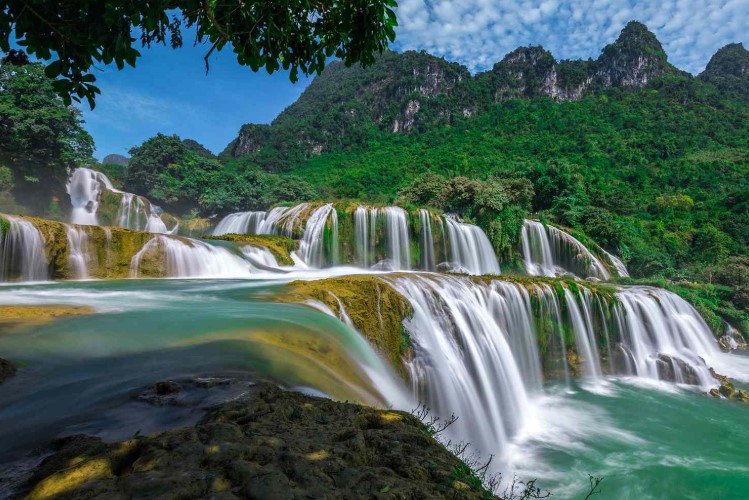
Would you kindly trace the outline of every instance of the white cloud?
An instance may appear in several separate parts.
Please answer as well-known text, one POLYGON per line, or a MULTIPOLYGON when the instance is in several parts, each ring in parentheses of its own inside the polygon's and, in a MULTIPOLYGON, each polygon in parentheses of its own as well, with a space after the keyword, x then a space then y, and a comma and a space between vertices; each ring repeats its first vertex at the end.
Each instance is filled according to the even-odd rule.
POLYGON ((553 53, 557 59, 596 58, 605 45, 614 41, 628 20, 642 21, 658 36, 672 64, 694 74, 703 70, 712 54, 727 43, 742 42, 749 47, 749 0, 599 0, 588 2, 566 0, 400 0, 398 10, 399 24, 396 48, 422 50, 465 64, 472 72, 488 69, 507 53, 521 45, 542 45, 553 53))

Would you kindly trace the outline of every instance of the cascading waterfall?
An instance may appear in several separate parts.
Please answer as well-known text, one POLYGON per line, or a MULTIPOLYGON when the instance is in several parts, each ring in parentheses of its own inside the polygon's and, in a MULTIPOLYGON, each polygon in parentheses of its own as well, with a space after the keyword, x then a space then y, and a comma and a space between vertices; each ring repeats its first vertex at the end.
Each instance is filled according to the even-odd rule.
MULTIPOLYGON (((325 263, 325 242, 324 240, 325 230, 329 217, 331 226, 331 241, 330 246, 334 249, 338 247, 337 236, 337 219, 336 212, 331 202, 318 208, 313 211, 306 223, 304 234, 299 243, 299 253, 304 262, 309 266, 318 267, 322 267, 325 263)), ((331 254, 332 265, 335 265, 337 259, 334 250, 331 254)))
POLYGON ((0 221, 0 281, 18 280, 23 281, 41 281, 49 279, 49 270, 45 248, 45 238, 33 223, 11 216, 3 215, 0 221), (3 220, 8 222, 4 228, 3 220))
POLYGON ((447 230, 452 262, 467 274, 482 275, 500 275, 500 269, 495 252, 485 233, 477 226, 457 221, 453 216, 446 216, 447 230))
POLYGON ((532 394, 543 392, 541 344, 546 351, 544 358, 558 359, 565 363, 564 376, 569 377, 566 344, 574 346, 583 374, 595 380, 605 372, 708 387, 716 384, 705 361, 716 359, 718 349, 710 331, 695 309, 670 291, 647 287, 625 287, 616 291, 616 300, 609 299, 582 286, 559 293, 547 284, 523 284, 497 280, 477 282, 469 278, 439 275, 411 275, 383 279, 408 300, 414 314, 403 322, 410 336, 414 356, 406 362, 414 397, 441 415, 461 413, 450 438, 479 443, 493 453, 500 452, 532 412, 532 394), (601 356, 607 356, 610 364, 604 371, 601 356), (612 357, 622 358, 626 352, 625 361, 613 362, 612 357), (572 335, 565 340, 565 330, 572 335))
POLYGON ((623 261, 614 255, 604 250, 606 255, 611 262, 620 277, 628 277, 630 276, 627 268, 623 261))
POLYGON ((72 208, 71 221, 74 224, 87 225, 98 225, 97 212, 99 203, 99 199, 103 189, 111 189, 111 184, 104 174, 87 168, 78 168, 73 172, 68 181, 66 186, 66 190, 70 197, 72 208))
POLYGON ((85 279, 89 278, 89 264, 91 257, 91 252, 89 247, 88 236, 86 232, 83 228, 66 224, 66 233, 68 245, 68 263, 74 277, 78 279, 85 279))
POLYGON ((71 223, 83 225, 99 225, 97 212, 102 194, 106 191, 118 194, 120 198, 116 219, 112 224, 126 228, 164 234, 176 232, 177 226, 169 231, 160 216, 158 207, 153 206, 148 200, 140 196, 115 189, 109 179, 102 173, 86 168, 77 168, 71 175, 67 184, 67 191, 70 197, 73 208, 71 216, 71 223))
POLYGON ((249 262, 242 257, 233 253, 226 248, 210 245, 201 241, 186 238, 182 239, 159 235, 149 240, 139 252, 133 256, 130 266, 131 277, 137 278, 144 260, 151 254, 164 257, 165 267, 164 272, 167 277, 201 277, 226 278, 249 277, 251 273, 249 262))
POLYGON ((366 207, 358 206, 354 213, 354 240, 355 248, 354 248, 356 264, 364 268, 368 268, 374 264, 373 260, 375 252, 374 243, 375 229, 376 220, 373 213, 366 207))
POLYGON ((411 268, 410 246, 408 220, 405 210, 399 207, 386 207, 375 210, 384 217, 384 223, 386 238, 388 244, 387 261, 382 263, 382 267, 397 271, 398 270, 407 270, 411 268))
POLYGON ((424 209, 420 209, 419 212, 420 236, 420 269, 430 271, 436 269, 436 261, 433 235, 432 228, 432 218, 430 212, 424 209))
POLYGON ((571 235, 555 227, 545 225, 538 221, 525 220, 521 235, 521 242, 526 273, 531 275, 554 276, 568 272, 583 278, 591 277, 606 280, 610 279, 611 275, 605 265, 584 245, 571 235))
POLYGON ((414 277, 391 280, 392 286, 410 301, 414 312, 412 317, 403 322, 410 335, 414 356, 407 366, 415 396, 441 416, 460 411, 460 418, 448 430, 455 439, 478 444, 488 451, 502 450, 511 436, 515 434, 530 412, 529 391, 541 390, 541 375, 539 355, 534 351, 536 344, 528 294, 518 285, 499 282, 486 286, 476 284, 469 280, 450 276, 414 277))
POLYGON ((669 379, 673 376, 676 382, 689 382, 691 378, 701 386, 708 387, 716 384, 706 365, 717 357, 719 350, 709 328, 694 308, 682 298, 666 290, 649 287, 631 287, 622 289, 617 295, 620 304, 614 310, 618 317, 618 323, 622 329, 622 340, 629 355, 633 375, 658 379, 669 379))
POLYGON ((248 212, 239 212, 228 215, 221 220, 212 233, 214 236, 218 236, 228 234, 250 234, 248 235, 261 234, 260 230, 266 218, 266 212, 262 211, 250 211, 248 212))

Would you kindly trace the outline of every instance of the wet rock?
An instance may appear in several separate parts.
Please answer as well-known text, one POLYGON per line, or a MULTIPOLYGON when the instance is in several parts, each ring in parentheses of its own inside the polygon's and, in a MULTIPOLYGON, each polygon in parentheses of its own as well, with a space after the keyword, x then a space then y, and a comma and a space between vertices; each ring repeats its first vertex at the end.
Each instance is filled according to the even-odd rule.
POLYGON ((741 402, 745 403, 749 402, 749 395, 748 395, 746 390, 740 388, 737 392, 736 399, 741 402))
POLYGON ((7 360, 0 358, 0 384, 1 384, 16 374, 17 370, 14 364, 7 360))
MULTIPOLYGON (((463 473, 465 466, 429 434, 423 424, 410 414, 355 405, 285 391, 266 383, 259 383, 239 398, 211 408, 204 419, 194 427, 163 432, 120 443, 106 444, 85 437, 73 439, 38 469, 26 491, 32 499, 49 493, 57 498, 123 498, 144 497, 288 499, 293 498, 488 498, 489 494, 473 485, 463 473)), ((171 385, 164 385, 161 390, 176 389, 171 385)), ((149 389, 155 394, 160 390, 153 386, 149 389)))
POLYGON ((721 395, 718 389, 716 388, 712 388, 711 390, 710 388, 709 394, 718 399, 721 399, 721 395))
POLYGON ((656 362, 659 378, 661 380, 692 385, 699 385, 700 381, 697 373, 693 366, 681 359, 663 354, 659 354, 658 358, 656 362))
POLYGON ((179 405, 179 395, 185 391, 184 387, 179 383, 172 381, 161 381, 151 386, 136 397, 139 400, 155 406, 179 405))

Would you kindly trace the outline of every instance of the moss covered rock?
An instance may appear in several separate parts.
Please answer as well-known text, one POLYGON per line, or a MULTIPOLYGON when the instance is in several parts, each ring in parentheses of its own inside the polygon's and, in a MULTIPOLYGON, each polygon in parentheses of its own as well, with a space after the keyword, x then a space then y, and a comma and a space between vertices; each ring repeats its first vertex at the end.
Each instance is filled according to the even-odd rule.
POLYGON ((105 444, 95 438, 76 436, 58 442, 58 452, 43 462, 26 486, 28 498, 239 498, 287 499, 298 498, 440 498, 463 499, 492 497, 478 484, 458 473, 468 467, 432 438, 423 424, 410 414, 355 405, 283 391, 272 385, 262 383, 239 399, 216 407, 195 427, 168 431, 113 444, 105 444))
POLYGON ((246 245, 268 249, 273 255, 280 265, 293 265, 294 263, 291 257, 291 252, 295 251, 297 247, 297 243, 293 240, 287 237, 270 235, 252 235, 227 234, 218 236, 204 236, 203 239, 229 241, 241 245, 246 245))
POLYGON ((407 299, 397 292, 392 287, 377 276, 369 275, 357 275, 313 281, 296 281, 289 284, 276 300, 303 303, 312 300, 323 304, 340 317, 346 316, 350 319, 356 329, 361 333, 389 360, 401 370, 403 357, 408 355, 409 348, 406 334, 403 328, 402 320, 412 315, 412 308, 407 299))

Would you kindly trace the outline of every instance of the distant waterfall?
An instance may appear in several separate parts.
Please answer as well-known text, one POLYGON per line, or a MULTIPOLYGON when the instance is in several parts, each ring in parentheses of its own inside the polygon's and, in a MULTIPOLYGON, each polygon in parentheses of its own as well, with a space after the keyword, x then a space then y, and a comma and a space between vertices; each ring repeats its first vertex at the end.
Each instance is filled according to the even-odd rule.
POLYGON ((44 236, 31 222, 14 217, 2 215, 2 219, 8 223, 5 229, 0 219, 0 281, 18 280, 23 281, 41 281, 49 279, 49 267, 47 262, 44 236))
POLYGON ((221 220, 212 233, 215 237, 226 234, 260 234, 260 230, 265 220, 266 213, 263 211, 251 211, 249 212, 239 212, 228 215, 221 220))
POLYGON ((446 221, 452 262, 468 273, 477 275, 500 274, 500 269, 496 255, 492 246, 485 233, 477 226, 460 222, 447 215, 446 221))
MULTIPOLYGON (((525 220, 521 233, 521 241, 525 271, 530 275, 553 276, 570 273, 583 278, 591 277, 606 280, 610 279, 611 275, 605 265, 584 245, 571 235, 555 227, 545 225, 537 221, 525 220)), ((625 275, 627 268, 619 261, 625 275)), ((612 258, 612 263, 618 268, 612 258)), ((619 275, 624 275, 620 269, 619 275)))
POLYGON ((376 233, 376 219, 371 211, 367 207, 359 206, 354 213, 354 245, 355 261, 360 267, 369 268, 374 264, 373 260, 375 255, 374 240, 376 233))
MULTIPOLYGON (((478 282, 462 277, 440 275, 415 275, 395 278, 382 278, 409 301, 413 309, 412 317, 404 319, 404 326, 410 335, 413 357, 406 362, 414 396, 440 415, 460 414, 450 437, 481 444, 488 450, 501 450, 527 417, 531 394, 542 392, 542 349, 548 351, 544 357, 568 362, 565 344, 573 343, 583 375, 596 380, 605 372, 708 387, 716 384, 705 362, 715 359, 718 349, 710 331, 695 309, 670 291, 646 287, 624 287, 616 293, 618 300, 610 301, 580 285, 576 291, 566 288, 561 296, 547 284, 521 284, 498 280, 478 282), (609 365, 603 366, 602 356, 607 356, 609 365), (572 338, 565 339, 565 332, 571 332, 572 338)), ((567 378, 569 370, 565 365, 563 375, 567 378)))
MULTIPOLYGON (((92 225, 99 225, 98 211, 102 195, 106 191, 116 194, 119 198, 119 204, 116 218, 108 223, 116 226, 155 233, 170 233, 159 214, 160 210, 143 197, 115 189, 109 179, 103 173, 86 168, 77 168, 71 175, 67 184, 67 191, 70 197, 73 208, 71 219, 71 224, 92 225)), ((175 232, 176 228, 170 231, 175 232)))
POLYGON ((141 250, 133 256, 130 266, 131 277, 136 278, 140 276, 142 266, 154 262, 163 263, 164 269, 162 269, 164 277, 195 277, 230 278, 247 277, 251 276, 250 263, 242 257, 233 253, 226 248, 214 246, 197 240, 164 236, 155 236, 145 244, 141 250))
POLYGON ((72 208, 71 221, 74 224, 89 225, 98 225, 97 212, 100 195, 104 189, 111 189, 111 184, 104 174, 87 168, 78 168, 73 172, 68 181, 66 186, 66 190, 70 197, 72 208))

